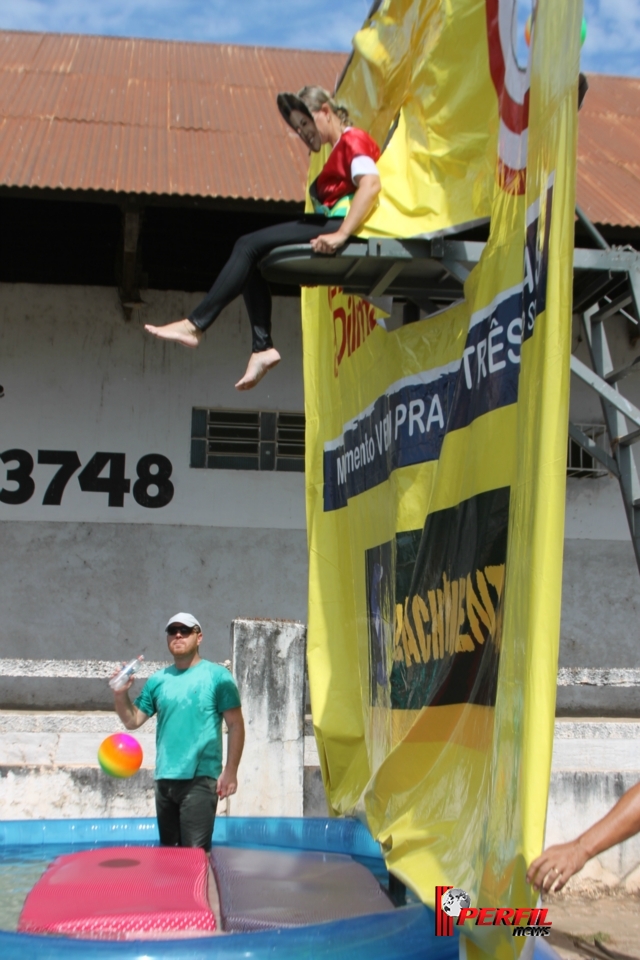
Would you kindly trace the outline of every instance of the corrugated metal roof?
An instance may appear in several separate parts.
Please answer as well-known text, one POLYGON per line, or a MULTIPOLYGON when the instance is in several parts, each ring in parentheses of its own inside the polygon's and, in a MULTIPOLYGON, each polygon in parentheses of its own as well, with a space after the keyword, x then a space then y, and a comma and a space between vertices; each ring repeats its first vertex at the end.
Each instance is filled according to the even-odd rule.
POLYGON ((308 160, 304 147, 280 119, 274 99, 278 90, 295 90, 309 82, 332 88, 346 60, 345 54, 212 44, 0 31, 0 184, 8 186, 297 201, 303 200, 308 160))
MULTIPOLYGON (((281 122, 274 96, 279 90, 295 90, 306 83, 318 83, 332 90, 345 62, 345 54, 214 44, 0 31, 0 185, 13 186, 299 201, 303 198, 308 155, 296 136, 281 122)), ((640 79, 589 75, 590 88, 579 117, 578 201, 593 222, 640 227, 640 79)))
POLYGON ((632 227, 640 227, 640 79, 588 74, 589 89, 579 116, 577 202, 592 221, 596 223, 632 227))

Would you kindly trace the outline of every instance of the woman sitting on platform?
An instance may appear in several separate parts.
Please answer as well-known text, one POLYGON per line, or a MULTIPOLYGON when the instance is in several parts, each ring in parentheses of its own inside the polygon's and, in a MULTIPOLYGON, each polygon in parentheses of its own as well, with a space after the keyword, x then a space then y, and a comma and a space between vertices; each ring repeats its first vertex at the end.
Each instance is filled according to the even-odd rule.
POLYGON ((207 295, 188 317, 160 327, 146 325, 145 330, 162 339, 172 340, 189 347, 197 347, 204 333, 226 306, 242 292, 252 327, 252 352, 245 374, 235 387, 242 390, 253 388, 281 359, 271 340, 271 297, 268 285, 257 265, 275 247, 309 242, 315 253, 333 254, 360 229, 376 204, 381 185, 376 163, 380 155, 378 146, 367 133, 351 126, 346 109, 336 104, 326 90, 312 86, 302 89, 297 96, 287 93, 278 95, 278 106, 284 118, 311 150, 317 153, 323 144, 331 143, 332 153, 310 190, 315 212, 293 221, 269 227, 241 237, 235 245, 232 254, 207 295))

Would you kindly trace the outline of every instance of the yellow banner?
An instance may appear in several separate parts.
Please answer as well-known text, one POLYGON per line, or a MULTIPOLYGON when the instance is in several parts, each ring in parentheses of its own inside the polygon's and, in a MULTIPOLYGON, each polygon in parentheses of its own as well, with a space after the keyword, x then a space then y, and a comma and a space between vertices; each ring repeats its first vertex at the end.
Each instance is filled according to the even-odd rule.
MULTIPOLYGON (((504 53, 502 84, 494 61, 493 103, 507 132, 498 142, 485 139, 482 162, 492 167, 491 234, 481 260, 466 282, 464 302, 390 333, 376 323, 370 305, 333 287, 303 292, 304 361, 307 428, 307 509, 310 561, 308 659, 314 724, 328 802, 336 814, 360 814, 384 848, 388 868, 431 906, 436 884, 465 889, 474 907, 532 907, 536 898, 525 882, 526 864, 541 850, 551 758, 559 628, 569 379, 577 89, 581 3, 570 0, 540 0, 535 11, 530 69, 515 76, 504 53)), ((400 8, 415 19, 421 11, 466 30, 484 10, 484 46, 515 12, 514 0, 442 3, 382 4, 377 17, 400 8), (470 16, 455 20, 458 6, 470 16)), ((466 91, 469 48, 480 44, 475 34, 466 45, 429 48, 431 63, 438 62, 451 99, 456 100, 455 74, 466 91)), ((492 957, 515 957, 521 942, 507 927, 467 927, 464 932, 492 957)), ((363 66, 354 60, 352 84, 375 120, 385 96, 370 92, 363 66)), ((380 57, 380 75, 395 75, 378 48, 370 47, 366 69, 380 57)), ((465 140, 462 113, 449 137, 465 140)), ((419 191, 422 169, 412 171, 410 188, 419 191)))
POLYGON ((354 53, 337 95, 348 107, 354 124, 367 130, 385 150, 378 164, 383 186, 379 205, 361 233, 365 236, 411 236, 447 233, 455 226, 486 220, 490 215, 494 181, 494 162, 499 126, 498 102, 491 73, 487 26, 487 9, 484 0, 386 0, 354 39, 354 53))

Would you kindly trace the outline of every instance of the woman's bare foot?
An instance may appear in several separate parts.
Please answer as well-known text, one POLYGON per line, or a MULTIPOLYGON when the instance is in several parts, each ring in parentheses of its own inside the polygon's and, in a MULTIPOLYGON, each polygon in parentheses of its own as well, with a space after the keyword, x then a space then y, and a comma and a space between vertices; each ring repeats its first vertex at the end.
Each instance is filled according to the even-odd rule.
POLYGON ((148 324, 145 325, 145 330, 158 338, 176 342, 187 347, 194 348, 198 346, 203 336, 203 332, 198 329, 191 321, 185 318, 160 327, 148 324))
POLYGON ((272 347, 267 350, 256 353, 252 353, 245 373, 241 380, 236 383, 235 387, 239 390, 247 390, 253 388, 265 375, 268 371, 279 363, 281 359, 280 355, 276 349, 272 347))

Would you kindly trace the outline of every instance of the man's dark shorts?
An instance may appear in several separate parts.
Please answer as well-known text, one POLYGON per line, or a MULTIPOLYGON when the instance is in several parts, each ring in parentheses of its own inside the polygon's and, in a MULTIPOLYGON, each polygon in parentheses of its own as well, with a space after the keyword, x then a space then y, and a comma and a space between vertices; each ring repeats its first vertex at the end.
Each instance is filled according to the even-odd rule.
POLYGON ((202 847, 206 852, 210 850, 217 803, 216 780, 208 777, 196 777, 188 780, 177 780, 163 779, 155 781, 155 799, 161 846, 202 847))

